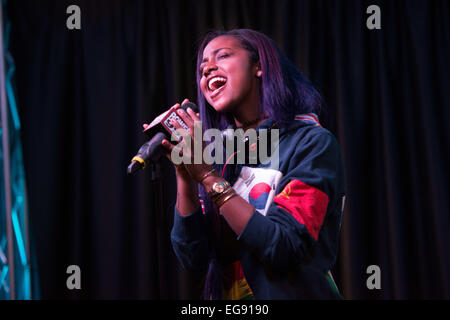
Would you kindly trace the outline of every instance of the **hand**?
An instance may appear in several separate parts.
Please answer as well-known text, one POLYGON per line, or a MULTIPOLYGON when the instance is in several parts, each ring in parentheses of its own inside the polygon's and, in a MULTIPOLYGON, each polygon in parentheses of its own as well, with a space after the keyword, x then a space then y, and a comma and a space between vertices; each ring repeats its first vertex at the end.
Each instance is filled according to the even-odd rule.
MULTIPOLYGON (((162 141, 162 145, 169 151, 169 154, 177 154, 184 157, 182 159, 190 159, 190 163, 185 162, 177 166, 183 166, 193 180, 199 182, 203 177, 207 173, 212 170, 212 166, 207 164, 203 163, 203 152, 205 145, 202 138, 201 121, 198 113, 195 113, 192 109, 188 108, 187 111, 180 109, 178 110, 178 114, 187 125, 190 130, 181 130, 183 129, 175 120, 170 123, 182 134, 183 141, 176 146, 175 146, 165 139, 162 141), (193 161, 199 159, 194 159, 194 146, 197 148, 201 148, 201 163, 196 163, 193 161), (194 127, 196 127, 201 133, 199 137, 194 136, 194 127), (185 142, 191 142, 184 145, 182 144, 185 142), (194 138, 198 140, 200 141, 194 141, 194 138)), ((182 106, 190 100, 186 99, 182 102, 182 106)), ((169 155, 169 159, 173 162, 172 158, 169 155)))
MULTIPOLYGON (((173 162, 171 158, 171 152, 167 152, 169 153, 166 153, 166 157, 173 163, 176 171, 177 178, 181 178, 182 180, 186 180, 187 182, 191 182, 192 179, 186 169, 183 164, 178 165, 174 163, 173 162)), ((144 123, 143 126, 144 130, 146 130, 148 128, 149 124, 144 123)), ((178 103, 172 106, 173 107, 177 108, 181 105, 178 103)), ((187 99, 185 99, 182 104, 183 104, 190 101, 187 99)), ((165 140, 166 142, 168 141, 166 140, 165 140)))

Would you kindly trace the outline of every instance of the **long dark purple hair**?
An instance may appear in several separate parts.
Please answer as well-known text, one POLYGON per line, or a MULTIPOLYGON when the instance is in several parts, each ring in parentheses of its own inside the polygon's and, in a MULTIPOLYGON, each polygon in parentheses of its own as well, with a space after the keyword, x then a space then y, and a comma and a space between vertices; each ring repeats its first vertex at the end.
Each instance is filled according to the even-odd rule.
MULTIPOLYGON (((216 31, 208 33, 204 38, 198 49, 196 78, 197 86, 197 102, 204 131, 211 128, 222 130, 235 124, 231 114, 217 112, 206 100, 200 86, 200 82, 202 75, 199 68, 203 58, 203 51, 210 41, 220 36, 233 36, 249 54, 250 63, 259 63, 262 72, 260 92, 260 113, 282 125, 292 121, 296 114, 315 113, 320 117, 324 114, 322 99, 320 95, 303 75, 287 58, 278 47, 273 40, 261 33, 250 29, 236 29, 228 31, 216 31)), ((224 277, 223 268, 217 260, 217 254, 213 248, 205 284, 204 299, 220 299, 222 294, 224 277)), ((200 196, 203 201, 206 212, 206 216, 211 228, 210 238, 214 244, 221 241, 220 223, 216 209, 203 188, 199 187, 200 196)), ((228 181, 232 173, 231 166, 227 166, 227 170, 222 173, 224 165, 218 164, 214 166, 228 181)))

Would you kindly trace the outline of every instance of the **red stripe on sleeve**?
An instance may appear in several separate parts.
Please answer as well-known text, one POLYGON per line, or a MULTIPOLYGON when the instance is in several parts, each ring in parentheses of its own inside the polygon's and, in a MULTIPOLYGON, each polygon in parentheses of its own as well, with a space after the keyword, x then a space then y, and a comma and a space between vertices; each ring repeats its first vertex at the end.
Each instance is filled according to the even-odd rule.
POLYGON ((275 196, 273 201, 293 216, 296 220, 305 225, 308 231, 315 240, 318 241, 318 235, 323 223, 329 200, 327 194, 316 188, 308 185, 298 180, 293 180, 285 186, 282 192, 275 196))

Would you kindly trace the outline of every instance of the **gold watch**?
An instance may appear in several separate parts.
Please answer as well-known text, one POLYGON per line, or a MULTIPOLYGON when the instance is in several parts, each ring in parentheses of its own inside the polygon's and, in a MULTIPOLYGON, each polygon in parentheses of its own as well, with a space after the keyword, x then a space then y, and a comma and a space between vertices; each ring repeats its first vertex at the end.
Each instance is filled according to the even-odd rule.
POLYGON ((222 182, 215 182, 212 187, 212 189, 208 192, 208 196, 213 200, 218 197, 230 188, 231 188, 231 186, 229 182, 225 181, 220 181, 222 182))

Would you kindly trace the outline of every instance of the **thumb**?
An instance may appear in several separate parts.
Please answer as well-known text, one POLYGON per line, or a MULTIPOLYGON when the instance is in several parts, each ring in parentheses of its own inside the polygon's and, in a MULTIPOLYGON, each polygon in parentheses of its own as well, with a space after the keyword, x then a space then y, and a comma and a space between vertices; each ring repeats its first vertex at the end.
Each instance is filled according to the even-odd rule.
POLYGON ((171 157, 171 156, 175 151, 175 154, 177 154, 181 156, 183 155, 183 149, 178 146, 175 146, 167 140, 165 139, 163 139, 161 143, 166 150, 168 151, 166 155, 170 161, 176 165, 171 157))

